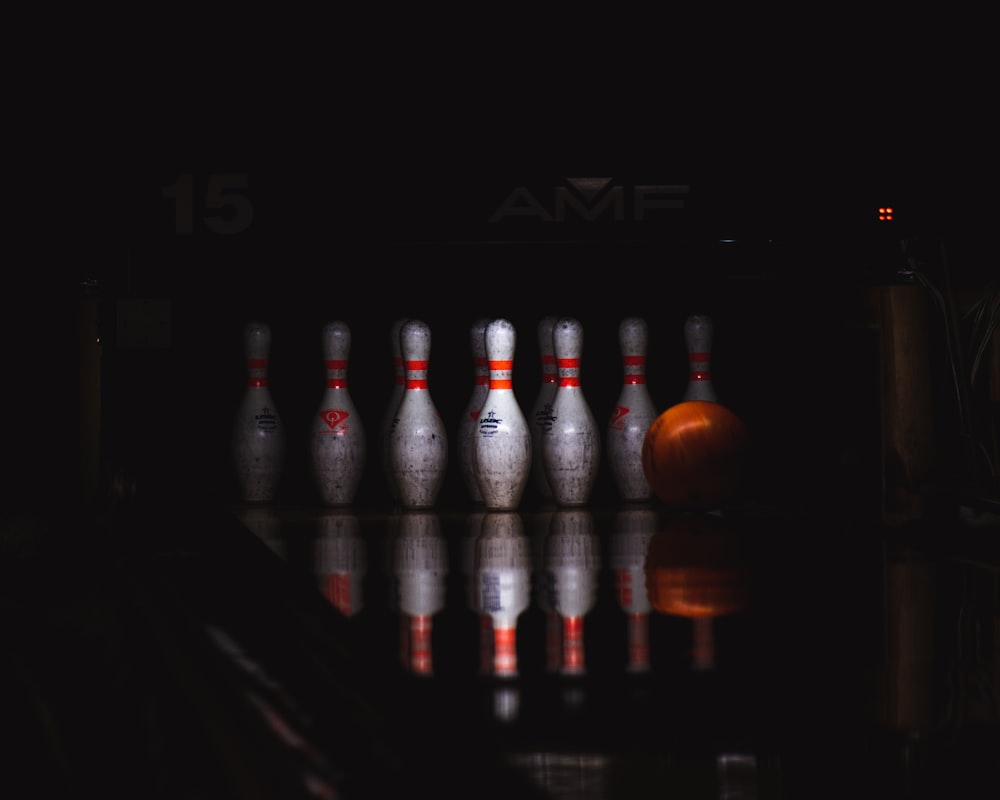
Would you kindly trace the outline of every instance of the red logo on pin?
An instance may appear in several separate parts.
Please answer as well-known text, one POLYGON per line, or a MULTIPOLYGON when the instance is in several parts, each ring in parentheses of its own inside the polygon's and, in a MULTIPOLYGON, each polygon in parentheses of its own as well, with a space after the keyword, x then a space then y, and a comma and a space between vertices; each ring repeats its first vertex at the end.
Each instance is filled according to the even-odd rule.
POLYGON ((609 427, 617 429, 622 429, 624 426, 624 417, 628 414, 630 410, 628 407, 620 406, 616 406, 613 412, 611 419, 609 423, 609 427))
POLYGON ((345 422, 349 415, 347 411, 335 409, 328 409, 321 412, 320 416, 331 429, 339 433, 346 432, 346 427, 341 424, 345 422), (339 426, 341 430, 337 430, 339 426))

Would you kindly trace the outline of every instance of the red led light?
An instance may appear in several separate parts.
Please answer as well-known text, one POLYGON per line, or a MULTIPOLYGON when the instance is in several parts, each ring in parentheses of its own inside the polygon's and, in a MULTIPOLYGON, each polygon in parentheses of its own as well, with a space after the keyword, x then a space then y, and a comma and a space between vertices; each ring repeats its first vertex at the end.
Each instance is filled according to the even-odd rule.
POLYGON ((893 214, 894 212, 892 207, 878 207, 878 219, 881 221, 888 221, 893 219, 893 214))

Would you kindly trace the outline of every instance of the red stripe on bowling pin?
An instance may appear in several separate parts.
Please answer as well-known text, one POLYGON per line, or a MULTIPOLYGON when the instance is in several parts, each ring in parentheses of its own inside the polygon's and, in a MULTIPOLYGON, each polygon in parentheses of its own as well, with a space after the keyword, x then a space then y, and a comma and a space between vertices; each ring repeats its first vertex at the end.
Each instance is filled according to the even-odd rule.
POLYGON ((489 381, 489 389, 513 389, 512 377, 513 361, 509 360, 495 360, 489 362, 489 368, 490 372, 489 381))
POLYGON ((428 388, 427 374, 429 362, 425 360, 413 360, 405 362, 406 378, 405 388, 408 390, 424 390, 428 388))
POLYGON ((258 388, 268 386, 268 379, 267 372, 269 365, 269 359, 265 358, 248 358, 246 362, 248 373, 247 382, 247 386, 251 388, 258 388))
POLYGON ((541 355, 542 373, 542 383, 551 384, 557 383, 558 373, 557 361, 554 355, 546 354, 541 355))

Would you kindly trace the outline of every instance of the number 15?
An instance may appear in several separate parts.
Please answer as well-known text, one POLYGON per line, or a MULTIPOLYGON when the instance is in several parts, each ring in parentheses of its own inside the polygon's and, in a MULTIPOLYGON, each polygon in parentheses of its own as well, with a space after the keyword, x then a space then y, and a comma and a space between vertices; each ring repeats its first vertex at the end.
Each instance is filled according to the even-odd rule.
MULTIPOLYGON (((248 179, 247 174, 210 174, 208 178, 203 203, 204 213, 200 220, 210 232, 227 235, 239 233, 249 228, 253 217, 253 206, 247 193, 248 179)), ((174 200, 175 231, 179 235, 192 235, 194 228, 194 179, 192 174, 179 174, 175 183, 162 186, 162 197, 174 200)))

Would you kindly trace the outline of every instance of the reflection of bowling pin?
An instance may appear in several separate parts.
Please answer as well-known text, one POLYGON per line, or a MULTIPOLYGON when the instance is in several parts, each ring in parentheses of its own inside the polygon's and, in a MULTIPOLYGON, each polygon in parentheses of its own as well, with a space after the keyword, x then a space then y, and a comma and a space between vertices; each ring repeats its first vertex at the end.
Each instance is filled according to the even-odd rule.
POLYGON ((319 589, 334 606, 347 617, 352 617, 363 608, 362 584, 367 570, 367 556, 365 543, 360 531, 360 521, 354 514, 333 512, 319 516, 313 550, 313 573, 316 577, 319 589))
POLYGON ((531 482, 537 494, 541 499, 551 499, 553 494, 546 475, 542 451, 542 436, 545 429, 552 422, 552 403, 557 387, 558 374, 553 345, 553 330, 558 318, 551 316, 546 316, 539 322, 537 331, 542 373, 541 385, 530 414, 533 450, 531 482))
POLYGON ((517 675, 516 633, 518 616, 531 604, 531 555, 530 542, 524 531, 523 521, 517 512, 492 512, 484 515, 480 535, 476 543, 475 568, 477 603, 481 614, 488 615, 492 622, 493 640, 493 673, 499 677, 517 675))
POLYGON ((483 403, 478 425, 478 432, 473 445, 473 465, 486 508, 490 510, 517 510, 530 476, 532 453, 531 432, 514 394, 512 377, 516 339, 513 323, 502 318, 489 322, 485 334, 485 344, 489 369, 489 388, 483 403))
POLYGON ((275 497, 283 466, 286 443, 286 434, 284 425, 276 409, 268 384, 268 374, 271 333, 269 326, 259 322, 251 322, 244 328, 244 343, 248 378, 245 392, 235 420, 233 436, 236 473, 243 502, 271 502, 275 497))
POLYGON ((638 506, 619 510, 615 517, 615 527, 610 543, 611 559, 618 605, 627 614, 628 654, 627 671, 636 673, 649 671, 650 665, 648 628, 651 606, 647 593, 644 566, 649 542, 658 530, 658 513, 650 506, 638 506))
POLYGON ((401 626, 400 655, 407 669, 418 675, 429 675, 433 672, 432 627, 433 616, 444 608, 446 599, 446 580, 448 572, 447 540, 442 536, 439 516, 432 512, 418 511, 402 513, 397 536, 393 542, 392 567, 397 589, 401 626))
POLYGON ((431 397, 427 381, 432 332, 426 322, 411 319, 404 324, 400 332, 400 345, 406 377, 404 392, 390 436, 390 461, 392 474, 398 486, 400 503, 404 509, 430 508, 435 505, 445 477, 448 460, 448 444, 445 426, 431 397))
POLYGON ((583 326, 575 319, 563 318, 558 320, 553 330, 553 342, 558 374, 558 383, 553 402, 551 424, 544 429, 542 438, 543 457, 547 477, 557 503, 562 506, 586 505, 597 476, 601 449, 600 430, 583 393, 580 377, 583 340, 583 326))
POLYGON ((327 376, 326 388, 310 431, 310 449, 313 473, 321 500, 328 506, 346 506, 352 504, 362 477, 367 454, 366 434, 348 388, 347 372, 351 341, 349 325, 341 321, 333 321, 324 327, 322 336, 327 376))
POLYGON ((600 566, 600 542, 594 530, 591 512, 579 509, 561 509, 554 514, 545 552, 547 578, 549 590, 549 602, 563 621, 563 675, 582 674, 586 671, 584 640, 584 618, 596 605, 598 581, 597 577, 600 566))
POLYGON ((489 319, 481 318, 474 322, 470 331, 470 347, 473 359, 474 386, 461 417, 458 428, 457 440, 459 463, 462 478, 469 496, 474 503, 481 503, 483 499, 475 474, 473 452, 475 439, 478 434, 480 412, 489 387, 489 368, 486 355, 485 332, 489 319))
POLYGON ((652 497, 652 490, 645 476, 641 455, 645 435, 658 414, 646 384, 646 356, 648 341, 648 328, 644 319, 637 317, 622 319, 619 328, 619 339, 624 373, 623 384, 606 430, 606 439, 609 465, 621 499, 625 501, 646 501, 652 497))
POLYGON ((696 314, 688 316, 685 322, 684 331, 690 370, 688 383, 683 399, 684 401, 695 400, 719 402, 711 378, 710 366, 713 336, 713 324, 710 317, 696 314))
POLYGON ((407 319, 399 318, 394 321, 390 330, 390 341, 393 370, 393 387, 382 419, 381 436, 383 467, 390 494, 390 498, 394 503, 399 501, 399 491, 391 469, 390 450, 391 433, 395 424, 397 412, 405 389, 405 371, 400 346, 400 332, 407 319))

